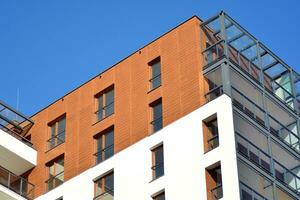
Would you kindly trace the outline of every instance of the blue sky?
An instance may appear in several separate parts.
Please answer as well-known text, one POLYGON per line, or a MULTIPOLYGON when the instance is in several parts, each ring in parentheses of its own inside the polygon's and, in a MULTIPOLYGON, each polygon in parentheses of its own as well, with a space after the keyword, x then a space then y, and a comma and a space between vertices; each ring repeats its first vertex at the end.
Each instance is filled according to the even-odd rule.
POLYGON ((196 14, 202 19, 206 19, 222 10, 226 12, 273 51, 288 64, 300 72, 300 52, 299 48, 300 22, 298 13, 300 9, 300 0, 275 1, 271 0, 253 0, 249 1, 233 0, 160 0, 143 1, 127 0, 114 1, 92 0, 53 0, 49 1, 33 0, 0 0, 0 52, 1 86, 0 99, 16 108, 18 88, 20 91, 19 110, 28 115, 33 114, 73 89, 175 26, 196 14))

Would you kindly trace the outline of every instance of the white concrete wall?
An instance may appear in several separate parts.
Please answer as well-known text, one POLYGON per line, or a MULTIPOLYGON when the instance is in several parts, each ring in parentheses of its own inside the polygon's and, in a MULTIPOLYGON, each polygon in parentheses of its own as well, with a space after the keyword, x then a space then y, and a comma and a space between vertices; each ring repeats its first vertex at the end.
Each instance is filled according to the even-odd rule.
POLYGON ((111 158, 73 178, 67 181, 62 185, 47 193, 37 198, 37 200, 54 200, 59 197, 63 196, 64 200, 89 200, 93 199, 94 193, 94 186, 93 179, 100 176, 110 170, 114 168, 115 192, 114 200, 151 200, 151 195, 165 188, 166 199, 171 200, 206 200, 205 168, 219 161, 221 162, 222 170, 224 200, 239 200, 239 195, 238 176, 236 154, 235 148, 231 99, 225 95, 222 96, 191 113, 154 134, 144 139, 115 155, 111 158), (204 150, 202 128, 202 120, 215 113, 217 113, 218 119, 220 146, 204 155, 204 150), (151 160, 151 148, 162 142, 164 145, 164 151, 165 175, 157 180, 152 181, 151 160))
POLYGON ((1 166, 18 175, 22 174, 35 166, 36 166, 37 158, 37 151, 22 142, 11 135, 7 133, 0 129, 0 166, 1 166))

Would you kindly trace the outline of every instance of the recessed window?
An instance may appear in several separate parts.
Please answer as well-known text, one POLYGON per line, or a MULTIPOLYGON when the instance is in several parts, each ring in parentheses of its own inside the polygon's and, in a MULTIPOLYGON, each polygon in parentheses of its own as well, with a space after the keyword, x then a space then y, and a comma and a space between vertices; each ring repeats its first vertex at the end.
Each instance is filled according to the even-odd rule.
POLYGON ((94 154, 96 158, 96 164, 100 163, 105 160, 113 156, 114 154, 114 128, 112 127, 102 132, 95 137, 96 143, 96 153, 94 154))
POLYGON ((221 164, 219 163, 217 163, 207 168, 206 169, 206 177, 207 195, 208 195, 207 198, 209 200, 214 200, 221 199, 223 196, 222 181, 221 164))
POLYGON ((65 157, 61 156, 60 157, 50 162, 46 165, 48 169, 48 179, 46 182, 47 186, 47 190, 49 191, 57 187, 63 183, 64 181, 64 158, 65 157))
POLYGON ((219 139, 218 126, 217 115, 215 114, 211 116, 202 121, 203 132, 204 148, 205 152, 211 151, 219 146, 219 139))
POLYGON ((95 193, 94 200, 113 200, 114 198, 114 173, 112 172, 102 177, 95 181, 95 193))
POLYGON ((164 160, 163 145, 159 145, 159 146, 152 149, 152 171, 153 179, 156 179, 164 175, 164 160))
POLYGON ((151 110, 151 115, 152 121, 150 122, 151 128, 151 133, 153 133, 161 129, 162 129, 163 125, 162 107, 162 100, 161 98, 150 104, 151 110))
POLYGON ((153 200, 165 200, 165 192, 162 192, 152 197, 153 200))
POLYGON ((114 113, 114 89, 113 87, 109 87, 95 96, 97 100, 97 111, 95 112, 97 116, 97 121, 100 121, 114 113))
POLYGON ((150 83, 150 90, 153 90, 161 85, 161 66, 160 57, 157 58, 153 60, 154 61, 149 62, 150 70, 151 77, 149 81, 150 83))
POLYGON ((49 150, 65 142, 66 126, 66 117, 67 116, 63 115, 56 120, 50 123, 49 122, 50 133, 50 137, 47 142, 48 144, 48 148, 49 150))

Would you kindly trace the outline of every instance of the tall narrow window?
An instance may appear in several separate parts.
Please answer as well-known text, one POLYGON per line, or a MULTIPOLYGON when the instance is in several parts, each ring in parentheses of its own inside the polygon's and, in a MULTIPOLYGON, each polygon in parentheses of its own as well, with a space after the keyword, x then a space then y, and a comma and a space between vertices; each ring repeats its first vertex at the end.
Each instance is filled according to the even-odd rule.
POLYGON ((150 62, 149 63, 151 70, 151 77, 149 81, 150 81, 150 90, 152 90, 160 86, 161 84, 161 66, 160 57, 157 58, 150 62))
POLYGON ((152 171, 153 179, 156 179, 164 175, 164 160, 163 145, 160 145, 152 150, 152 171))
POLYGON ((47 164, 49 177, 48 176, 48 180, 46 182, 47 186, 47 190, 49 191, 57 187, 63 183, 64 181, 64 157, 60 157, 52 161, 47 164))
POLYGON ((208 193, 207 199, 210 200, 215 200, 220 199, 223 197, 222 180, 221 165, 220 163, 216 163, 216 164, 206 169, 206 177, 207 195, 208 193))
POLYGON ((152 120, 150 124, 151 124, 151 132, 153 133, 161 129, 162 129, 163 125, 162 108, 162 100, 160 99, 156 101, 150 104, 150 105, 152 112, 152 120))
POLYGON ((211 116, 202 121, 203 133, 204 147, 205 152, 207 152, 218 147, 219 145, 219 137, 218 128, 217 115, 215 114, 211 116))
POLYGON ((95 139, 96 139, 96 147, 97 145, 96 153, 94 154, 96 158, 96 164, 97 164, 113 156, 114 154, 114 131, 113 127, 110 128, 97 135, 95 139))
POLYGON ((50 130, 50 137, 47 142, 48 142, 48 149, 51 149, 65 142, 66 126, 66 117, 65 115, 52 122, 49 124, 50 130))
POLYGON ((112 172, 100 178, 96 181, 95 182, 95 195, 94 200, 113 200, 114 198, 114 173, 112 172))
POLYGON ((114 88, 112 87, 109 88, 101 92, 97 95, 96 95, 98 107, 98 108, 97 112, 96 110, 97 120, 100 121, 105 118, 113 114, 114 112, 114 88))
POLYGON ((165 200, 165 192, 162 192, 156 195, 151 199, 155 200, 165 200))

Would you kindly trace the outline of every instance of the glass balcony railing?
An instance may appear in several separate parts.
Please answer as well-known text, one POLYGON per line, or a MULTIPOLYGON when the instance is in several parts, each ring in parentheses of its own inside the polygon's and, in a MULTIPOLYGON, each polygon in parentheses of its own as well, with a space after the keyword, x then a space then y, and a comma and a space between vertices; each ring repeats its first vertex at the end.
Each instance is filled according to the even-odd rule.
POLYGON ((233 105, 252 119, 277 138, 292 149, 299 153, 300 153, 300 147, 299 149, 300 139, 296 133, 289 129, 287 125, 282 124, 272 116, 270 114, 266 114, 264 110, 254 102, 252 101, 247 97, 239 91, 233 87, 232 88, 232 97, 233 105), (265 116, 269 122, 269 126, 268 128, 265 122, 265 116))
POLYGON ((221 11, 221 13, 209 19, 201 24, 202 30, 206 36, 207 41, 206 44, 206 49, 202 52, 204 60, 204 69, 216 63, 223 58, 227 58, 234 66, 245 73, 249 77, 260 85, 264 89, 281 102, 286 105, 287 108, 293 111, 297 114, 300 114, 300 75, 296 72, 253 36, 225 13, 221 11))
POLYGON ((241 200, 268 200, 267 198, 260 194, 250 187, 244 183, 242 182, 240 182, 240 188, 241 200))
POLYGON ((18 112, 6 104, 4 102, 0 101, 0 129, 1 129, 8 133, 16 138, 29 146, 32 146, 30 139, 26 138, 26 135, 33 125, 34 124, 32 120, 28 118, 24 115, 18 112))
POLYGON ((0 166, 0 184, 8 188, 18 194, 28 199, 32 200, 34 197, 34 190, 35 186, 27 181, 26 179, 14 174, 0 166))
POLYGON ((279 162, 277 160, 273 159, 274 165, 274 171, 271 170, 271 156, 270 156, 265 152, 259 148, 254 144, 248 140, 239 133, 236 133, 236 138, 237 152, 244 157, 250 161, 259 168, 272 176, 276 178, 276 180, 280 182, 287 187, 293 191, 297 194, 300 194, 300 180, 299 176, 295 173, 294 174, 293 169, 289 169, 287 168, 279 162))

